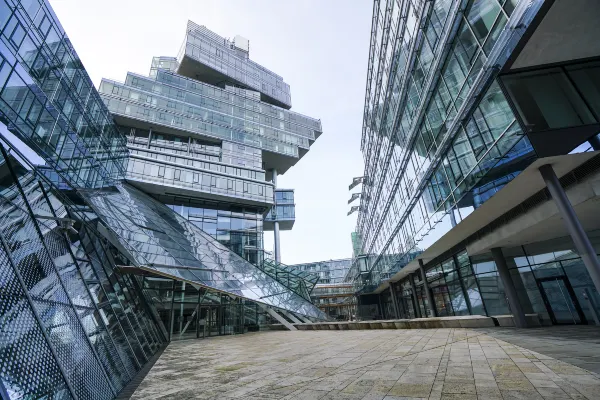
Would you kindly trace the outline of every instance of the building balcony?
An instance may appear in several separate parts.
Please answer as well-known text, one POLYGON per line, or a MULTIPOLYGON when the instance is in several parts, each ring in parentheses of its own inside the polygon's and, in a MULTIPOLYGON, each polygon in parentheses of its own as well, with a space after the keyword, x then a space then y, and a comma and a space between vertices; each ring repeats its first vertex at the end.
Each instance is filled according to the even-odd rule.
POLYGON ((126 176, 128 182, 150 194, 179 196, 195 198, 210 199, 217 201, 233 201, 237 203, 260 207, 267 209, 273 206, 273 188, 271 183, 228 175, 144 157, 133 154, 129 161, 126 176))
POLYGON ((294 193, 293 189, 275 189, 275 205, 268 213, 265 217, 263 225, 265 231, 274 231, 274 222, 279 222, 279 230, 292 230, 295 220, 295 214, 294 193))

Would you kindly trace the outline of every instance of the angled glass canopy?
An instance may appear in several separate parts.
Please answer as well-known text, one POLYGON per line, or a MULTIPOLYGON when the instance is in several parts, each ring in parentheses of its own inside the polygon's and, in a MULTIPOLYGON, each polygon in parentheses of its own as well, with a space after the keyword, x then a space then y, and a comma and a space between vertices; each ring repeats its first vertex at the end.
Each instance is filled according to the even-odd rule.
POLYGON ((303 271, 281 263, 269 258, 265 258, 259 267, 259 268, 268 275, 275 279, 291 290, 305 299, 310 300, 310 294, 319 279, 318 275, 303 271))
POLYGON ((153 270, 160 275, 192 283, 313 318, 326 319, 325 315, 315 306, 258 268, 231 251, 207 234, 166 206, 131 186, 125 184, 114 187, 102 189, 80 190, 80 194, 93 209, 108 229, 107 237, 129 257, 134 266, 146 271, 153 270))

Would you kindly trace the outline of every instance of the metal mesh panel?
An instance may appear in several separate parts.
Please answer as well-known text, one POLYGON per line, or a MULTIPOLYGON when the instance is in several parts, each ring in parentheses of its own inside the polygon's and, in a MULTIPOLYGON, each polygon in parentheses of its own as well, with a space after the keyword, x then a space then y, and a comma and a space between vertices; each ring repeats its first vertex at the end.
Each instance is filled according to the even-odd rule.
POLYGON ((114 387, 118 390, 122 389, 131 377, 125 367, 117 351, 113 342, 109 336, 101 320, 101 315, 95 309, 91 309, 80 307, 76 307, 75 309, 90 340, 114 387))
POLYGON ((55 269, 44 250, 31 220, 29 219, 24 222, 22 229, 6 239, 13 250, 13 258, 18 267, 29 292, 32 297, 59 302, 64 304, 68 304, 68 300, 65 292, 61 287, 55 269))
POLYGON ((85 334, 82 329, 72 308, 63 305, 34 300, 34 304, 38 312, 57 355, 78 398, 83 399, 112 399, 114 395, 109 385, 101 371, 101 367, 90 350, 85 334))
MULTIPOLYGON (((98 325, 96 329, 103 330, 105 325, 111 339, 111 343, 106 345, 106 351, 110 354, 106 356, 110 362, 102 361, 107 370, 112 371, 112 361, 117 359, 121 362, 119 369, 122 371, 120 375, 121 381, 125 382, 134 375, 137 370, 132 359, 133 355, 119 323, 109 305, 104 309, 100 308, 97 312, 87 318, 94 318, 94 325, 98 325), (100 320, 104 322, 104 325, 99 323, 100 320)), ((100 304, 109 300, 99 283, 94 283, 98 280, 91 263, 81 260, 88 259, 81 242, 77 242, 76 245, 71 246, 73 253, 78 260, 79 269, 83 275, 84 279, 88 280, 87 286, 93 300, 96 304, 100 304)), ((102 356, 97 344, 95 340, 91 340, 97 348, 98 353, 102 356)), ((84 325, 89 323, 87 319, 81 318, 84 325)), ((115 384, 116 389, 121 385, 115 384)), ((109 375, 114 380, 114 379, 109 371, 109 375)))
POLYGON ((0 329, 0 361, 2 382, 12 398, 35 398, 47 396, 53 398, 71 398, 71 389, 79 399, 110 399, 132 378, 137 370, 162 344, 155 331, 152 321, 148 319, 136 298, 137 292, 118 283, 107 258, 100 260, 94 257, 95 265, 83 261, 76 261, 68 250, 70 245, 82 259, 89 259, 80 243, 70 244, 57 230, 56 222, 40 218, 36 221, 44 237, 42 242, 27 207, 28 203, 35 215, 53 215, 40 188, 28 181, 28 187, 24 188, 27 200, 14 190, 4 191, 10 198, 0 196, 0 228, 13 259, 42 323, 40 327, 18 280, 10 271, 7 256, 0 257, 1 318, 0 329), (78 268, 79 263, 94 290, 89 292, 78 268), (112 304, 108 311, 101 308, 99 313, 94 304, 112 304), (134 366, 132 346, 136 348, 137 359, 134 366), (101 287, 97 275, 98 270, 104 278, 101 287), (25 326, 25 333, 20 333, 20 326, 25 326), (28 355, 30 350, 35 352, 36 357, 28 355), (63 374, 68 378, 69 386, 64 380, 63 374), (10 339, 16 332, 18 338, 10 339), (122 331, 125 323, 127 332, 122 331), (110 271, 110 278, 105 274, 110 271))
POLYGON ((66 240, 54 232, 50 232, 43 237, 47 248, 64 284, 68 294, 74 304, 80 306, 93 307, 93 303, 88 294, 85 286, 74 262, 66 246, 66 240))
POLYGON ((71 398, 59 368, 34 317, 28 302, 20 286, 4 251, 0 249, 0 257, 2 290, 0 294, 0 378, 10 397, 15 399, 26 398, 42 398, 67 399, 71 398))
POLYGON ((113 311, 111 305, 107 305, 99 311, 104 318, 110 334, 115 344, 118 353, 129 375, 133 377, 139 369, 136 358, 130 344, 125 332, 117 317, 113 311))

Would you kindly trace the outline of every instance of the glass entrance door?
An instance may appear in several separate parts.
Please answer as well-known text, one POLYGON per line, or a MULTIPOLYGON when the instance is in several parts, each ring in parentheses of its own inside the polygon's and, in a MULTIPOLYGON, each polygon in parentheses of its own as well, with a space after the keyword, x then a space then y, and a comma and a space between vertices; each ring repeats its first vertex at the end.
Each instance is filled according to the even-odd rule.
POLYGON ((551 277, 538 280, 547 310, 554 324, 587 324, 586 319, 569 283, 562 277, 551 277))

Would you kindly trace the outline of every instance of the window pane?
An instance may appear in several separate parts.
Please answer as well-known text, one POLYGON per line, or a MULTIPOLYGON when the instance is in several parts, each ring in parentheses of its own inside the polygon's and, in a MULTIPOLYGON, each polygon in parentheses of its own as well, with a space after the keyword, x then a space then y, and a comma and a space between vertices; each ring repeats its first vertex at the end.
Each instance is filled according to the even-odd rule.
POLYGON ((500 11, 500 8, 496 0, 475 0, 471 8, 467 17, 468 21, 480 44, 482 44, 492 27, 500 11))

